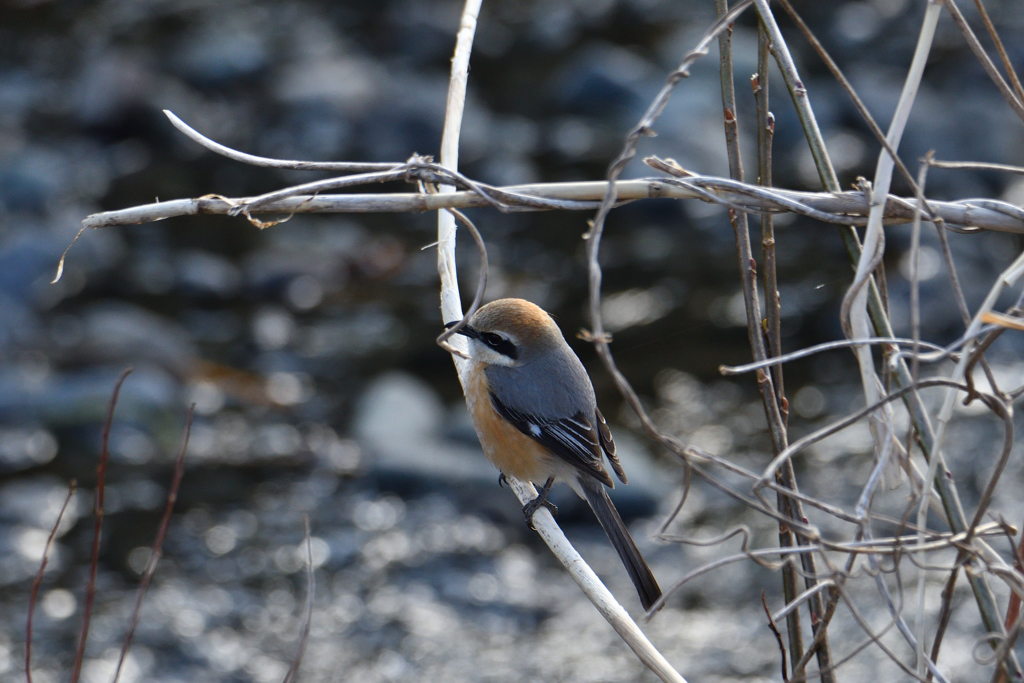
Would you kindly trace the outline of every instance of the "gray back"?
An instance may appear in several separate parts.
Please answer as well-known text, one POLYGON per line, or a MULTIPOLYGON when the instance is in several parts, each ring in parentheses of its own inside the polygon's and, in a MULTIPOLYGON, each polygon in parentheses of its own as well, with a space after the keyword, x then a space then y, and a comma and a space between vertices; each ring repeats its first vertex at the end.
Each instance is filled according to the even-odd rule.
POLYGON ((596 401, 592 384, 581 362, 564 340, 548 346, 538 353, 531 353, 523 357, 517 367, 490 365, 485 370, 491 392, 507 407, 518 412, 545 420, 554 420, 571 417, 581 413, 591 419, 596 410, 596 401))

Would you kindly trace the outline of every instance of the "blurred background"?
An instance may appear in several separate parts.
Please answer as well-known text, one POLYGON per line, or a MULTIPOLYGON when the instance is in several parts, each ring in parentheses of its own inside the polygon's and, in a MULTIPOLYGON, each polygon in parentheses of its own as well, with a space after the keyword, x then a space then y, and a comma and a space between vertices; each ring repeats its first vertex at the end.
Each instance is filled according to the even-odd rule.
MULTIPOLYGON (((249 195, 324 176, 247 167, 206 152, 176 132, 160 111, 166 108, 221 144, 282 159, 395 161, 437 152, 460 3, 454 1, 192 0, 7 0, 0 10, 0 681, 21 681, 29 587, 71 478, 81 485, 59 530, 36 611, 35 681, 53 683, 67 676, 78 632, 92 531, 90 512, 104 415, 115 380, 130 365, 113 425, 97 606, 83 672, 88 683, 109 681, 170 481, 188 404, 197 404, 180 501, 122 681, 281 681, 296 650, 305 592, 302 514, 310 515, 318 586, 303 680, 652 680, 523 523, 519 504, 480 454, 449 357, 433 343, 440 329, 434 215, 299 216, 262 232, 237 218, 210 215, 87 232, 70 251, 62 280, 51 286, 58 260, 87 214, 163 199, 249 195)), ((713 3, 660 0, 510 0, 483 7, 473 56, 460 162, 467 176, 493 184, 599 179, 668 73, 713 22, 713 3)), ((692 444, 760 470, 771 452, 753 379, 722 380, 716 367, 750 359, 732 230, 722 209, 698 202, 646 201, 613 212, 603 242, 605 320, 618 362, 663 427, 692 444)), ((584 246, 587 212, 512 214, 476 210, 492 263, 487 299, 519 295, 550 309, 590 371, 631 480, 613 496, 664 586, 725 550, 660 544, 650 538, 678 500, 682 468, 644 438, 591 350, 574 335, 587 324, 584 246)), ((700 680, 778 679, 778 653, 760 606, 761 589, 780 607, 779 575, 740 563, 688 585, 646 629, 683 675, 700 680)), ((945 15, 901 152, 911 169, 930 148, 942 159, 1024 164, 1024 132, 945 15)), ((873 0, 841 3, 795 2, 885 128, 898 96, 924 8, 921 1, 873 0)), ((835 227, 783 216, 776 220, 785 350, 842 337, 837 309, 851 272, 835 227)), ((696 173, 726 175, 716 49, 681 83, 641 153, 670 157, 696 173)), ((878 147, 845 95, 780 13, 844 188, 873 170, 878 147)), ((786 366, 795 437, 862 405, 852 355, 837 351, 786 366)), ((797 461, 804 490, 847 504, 870 465, 870 434, 862 424, 797 461)), ((969 305, 974 306, 1022 247, 1016 235, 949 235, 969 305)), ((566 532, 632 613, 640 612, 630 584, 590 513, 566 490, 555 490, 566 532)), ((676 530, 708 538, 738 523, 751 524, 756 544, 775 545, 773 525, 697 481, 676 530)), ((962 332, 933 230, 925 226, 921 261, 924 338, 946 344, 962 332)), ((772 80, 777 185, 819 190, 816 173, 780 78, 772 80)), ((949 443, 974 445, 951 463, 967 506, 973 504, 990 465, 999 426, 983 418, 955 426, 949 443)), ((932 170, 926 189, 935 198, 989 197, 1024 203, 1024 183, 1002 175, 932 170)), ((737 92, 748 179, 757 173, 748 76, 756 71, 756 30, 748 13, 734 29, 737 92)), ((890 302, 897 333, 908 333, 908 225, 886 233, 890 302)), ((974 603, 963 584, 944 656, 953 673, 973 671, 974 603)), ((1024 67, 1024 16, 1015 2, 986 2, 1019 69, 1024 67)), ((999 377, 1013 387, 1024 378, 1017 335, 1009 333, 989 353, 999 377)), ((840 675, 857 681, 897 671, 870 649, 840 675)), ((476 282, 475 250, 463 241, 459 261, 467 301, 476 282)), ((995 506, 1020 522, 1020 498, 1000 491, 995 506)), ((1023 483, 1019 457, 1004 476, 1009 487, 1023 483)), ((635 161, 626 176, 654 175, 635 161)))

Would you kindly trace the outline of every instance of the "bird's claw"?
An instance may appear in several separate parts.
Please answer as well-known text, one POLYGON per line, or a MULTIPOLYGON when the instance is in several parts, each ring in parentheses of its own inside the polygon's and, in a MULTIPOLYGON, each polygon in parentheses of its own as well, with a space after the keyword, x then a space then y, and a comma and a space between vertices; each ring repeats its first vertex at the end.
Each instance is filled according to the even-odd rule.
POLYGON ((531 530, 536 530, 533 521, 533 516, 541 507, 548 509, 552 516, 557 516, 558 512, 557 506, 553 503, 547 500, 543 500, 539 497, 523 506, 523 510, 527 523, 531 530))
POLYGON ((533 521, 533 515, 542 507, 548 509, 552 516, 557 516, 558 510, 557 506, 553 503, 547 500, 548 495, 554 482, 554 477, 548 479, 536 498, 523 506, 523 510, 527 523, 531 530, 536 530, 533 521))

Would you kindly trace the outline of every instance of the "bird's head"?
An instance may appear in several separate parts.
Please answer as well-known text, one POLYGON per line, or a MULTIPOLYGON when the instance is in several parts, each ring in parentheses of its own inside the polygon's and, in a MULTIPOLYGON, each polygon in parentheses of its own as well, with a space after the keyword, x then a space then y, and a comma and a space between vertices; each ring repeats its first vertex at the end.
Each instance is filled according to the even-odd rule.
MULTIPOLYGON (((514 367, 527 363, 532 358, 564 342, 561 332, 549 314, 536 305, 525 300, 508 298, 494 301, 478 309, 459 333, 469 338, 469 352, 473 360, 490 365, 514 367)), ((457 323, 448 323, 447 328, 457 323)))

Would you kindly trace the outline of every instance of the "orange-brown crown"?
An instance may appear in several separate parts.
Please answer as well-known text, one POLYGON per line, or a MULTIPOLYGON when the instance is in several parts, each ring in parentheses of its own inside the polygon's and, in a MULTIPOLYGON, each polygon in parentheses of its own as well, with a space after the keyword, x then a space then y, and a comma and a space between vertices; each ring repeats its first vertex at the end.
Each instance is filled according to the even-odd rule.
POLYGON ((469 325, 478 332, 502 332, 508 334, 517 344, 530 343, 556 342, 562 339, 561 331, 548 313, 538 306, 523 299, 507 298, 494 301, 478 309, 471 319, 469 325))

